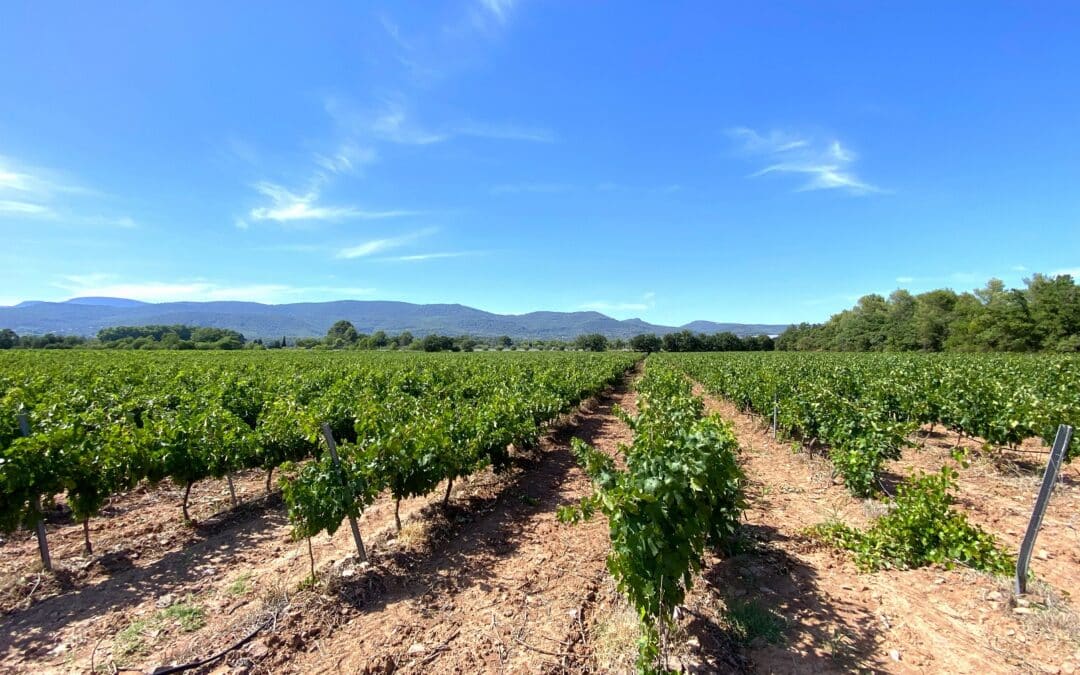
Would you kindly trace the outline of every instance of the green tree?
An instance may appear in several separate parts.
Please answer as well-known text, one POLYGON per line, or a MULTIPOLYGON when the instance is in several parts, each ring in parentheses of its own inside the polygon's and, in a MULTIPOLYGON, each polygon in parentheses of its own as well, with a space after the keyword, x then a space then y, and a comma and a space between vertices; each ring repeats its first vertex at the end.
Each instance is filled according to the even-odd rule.
POLYGON ((17 346, 19 341, 19 336, 14 331, 9 328, 0 329, 0 349, 11 349, 17 346))
POLYGON ((954 319, 954 310, 956 306, 958 297, 953 291, 944 288, 917 295, 913 318, 914 329, 916 343, 921 350, 935 352, 943 350, 950 331, 950 326, 954 319))
POLYGON ((663 342, 656 334, 641 334, 632 337, 629 344, 634 351, 649 353, 658 352, 663 348, 663 342))
POLYGON ((876 293, 861 297, 854 308, 841 313, 836 325, 836 334, 832 341, 831 348, 843 351, 881 351, 885 348, 887 337, 888 307, 884 298, 876 293))
POLYGON ((477 339, 467 336, 463 336, 454 341, 456 350, 464 352, 473 352, 478 343, 477 339))
POLYGON ((384 331, 379 330, 375 332, 370 336, 369 341, 372 348, 378 349, 387 347, 390 341, 387 335, 384 331))
POLYGON ((421 342, 423 351, 428 352, 451 351, 454 347, 454 342, 452 338, 436 334, 431 334, 424 337, 421 342))
POLYGON ((1080 344, 1080 289, 1069 274, 1050 277, 1036 273, 1032 278, 1025 280, 1027 287, 1026 293, 1030 315, 1040 336, 1040 345, 1043 349, 1061 351, 1075 351, 1080 344))
POLYGON ((354 345, 359 340, 359 335, 352 323, 346 320, 339 320, 332 325, 328 331, 325 340, 327 345, 333 347, 341 347, 354 345))
POLYGON ((598 333, 580 335, 574 342, 576 348, 586 351, 601 352, 606 350, 608 346, 608 341, 606 337, 598 333))
POLYGON ((919 345, 915 323, 915 316, 917 301, 911 293, 903 289, 898 289, 888 297, 885 327, 885 348, 889 351, 915 351, 919 345))

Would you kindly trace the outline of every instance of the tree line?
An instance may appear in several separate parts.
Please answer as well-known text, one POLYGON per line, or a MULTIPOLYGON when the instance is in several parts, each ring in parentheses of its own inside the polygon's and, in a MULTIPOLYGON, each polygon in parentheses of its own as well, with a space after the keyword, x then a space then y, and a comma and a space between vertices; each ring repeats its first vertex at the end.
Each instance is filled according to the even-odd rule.
POLYGON ((588 351, 631 350, 643 352, 770 351, 774 348, 773 339, 766 335, 741 338, 730 332, 707 335, 686 330, 665 335, 641 334, 627 340, 620 338, 610 339, 599 333, 585 334, 571 340, 514 339, 506 335, 495 337, 454 336, 431 334, 418 338, 408 331, 392 335, 380 330, 369 334, 360 333, 350 321, 341 320, 334 323, 323 338, 314 337, 247 340, 243 334, 227 329, 179 325, 120 326, 101 329, 95 338, 72 335, 61 336, 53 334, 20 336, 10 329, 0 329, 0 349, 159 349, 198 350, 275 349, 290 347, 306 349, 403 350, 432 352, 449 351, 463 352, 512 349, 562 351, 569 350, 588 351))
POLYGON ((902 289, 895 291, 887 298, 877 294, 862 296, 854 307, 834 315, 825 323, 793 325, 776 339, 776 349, 792 351, 854 351, 1065 352, 1080 352, 1080 289, 1068 273, 1054 276, 1035 274, 1024 282, 1025 288, 1006 289, 1002 280, 992 279, 983 288, 959 294, 949 289, 938 289, 916 295, 902 289))
POLYGON ((727 351, 771 351, 775 348, 773 339, 767 335, 740 337, 729 331, 712 334, 696 333, 686 330, 666 334, 661 337, 654 334, 642 334, 630 339, 629 345, 633 350, 650 353, 662 351, 669 352, 704 352, 727 351))
POLYGON ((661 336, 653 334, 640 334, 628 340, 619 338, 611 339, 599 333, 583 334, 571 341, 555 340, 514 340, 508 336, 484 338, 430 334, 416 340, 408 331, 392 337, 381 330, 367 336, 358 332, 350 322, 343 320, 335 323, 323 339, 307 338, 296 341, 296 346, 309 348, 356 349, 371 349, 396 348, 431 352, 444 351, 473 351, 477 349, 500 349, 515 348, 553 350, 574 350, 599 352, 611 350, 631 350, 644 352, 713 351, 771 351, 774 347, 772 338, 765 335, 741 338, 730 332, 707 335, 686 330, 661 336))
POLYGON ((51 333, 43 335, 20 335, 8 328, 0 329, 0 349, 62 349, 85 348, 120 349, 159 349, 200 350, 213 349, 232 350, 261 345, 261 341, 248 342, 242 333, 228 329, 180 325, 148 325, 144 326, 120 326, 101 329, 95 338, 73 335, 59 335, 51 333))

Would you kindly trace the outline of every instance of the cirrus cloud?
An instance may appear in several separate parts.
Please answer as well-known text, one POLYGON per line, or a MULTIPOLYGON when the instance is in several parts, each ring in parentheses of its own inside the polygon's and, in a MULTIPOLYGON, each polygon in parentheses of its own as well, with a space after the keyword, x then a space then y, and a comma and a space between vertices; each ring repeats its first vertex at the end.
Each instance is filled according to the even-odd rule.
POLYGON ((886 191, 862 179, 854 173, 853 166, 857 159, 856 153, 835 139, 824 142, 808 137, 781 130, 774 130, 764 133, 745 127, 739 127, 728 130, 728 135, 736 145, 739 152, 749 157, 767 162, 766 166, 749 175, 752 179, 772 174, 801 176, 802 180, 795 192, 822 190, 840 190, 852 195, 864 195, 886 191))

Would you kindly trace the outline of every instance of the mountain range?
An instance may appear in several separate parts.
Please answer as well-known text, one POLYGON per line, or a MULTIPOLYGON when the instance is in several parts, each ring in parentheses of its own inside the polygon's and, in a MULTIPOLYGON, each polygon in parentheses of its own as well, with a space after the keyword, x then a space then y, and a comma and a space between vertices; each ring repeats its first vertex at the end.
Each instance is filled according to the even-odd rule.
POLYGON ((362 334, 381 330, 391 334, 408 331, 419 337, 433 333, 457 336, 495 337, 506 335, 516 339, 570 339, 585 333, 600 333, 609 338, 627 338, 644 333, 664 334, 685 329, 702 333, 730 331, 740 336, 781 333, 787 325, 724 323, 697 321, 676 327, 651 324, 639 319, 617 320, 595 311, 567 312, 541 311, 518 315, 500 315, 457 304, 417 304, 388 301, 340 301, 275 305, 235 301, 150 303, 120 298, 83 297, 60 302, 27 301, 12 307, 0 307, 0 328, 10 328, 20 335, 49 333, 94 336, 102 328, 122 325, 179 324, 234 329, 250 339, 286 336, 290 338, 322 336, 335 321, 348 319, 362 334))

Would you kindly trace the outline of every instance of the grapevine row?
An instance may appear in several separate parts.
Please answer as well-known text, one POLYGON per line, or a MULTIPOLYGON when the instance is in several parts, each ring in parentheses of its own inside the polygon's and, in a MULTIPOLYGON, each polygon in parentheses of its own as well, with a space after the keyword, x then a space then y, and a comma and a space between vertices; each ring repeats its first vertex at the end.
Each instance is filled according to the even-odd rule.
POLYGON ((505 461, 506 444, 533 439, 540 425, 612 381, 635 360, 630 354, 399 355, 395 354, 87 354, 3 354, 0 373, 0 531, 35 526, 43 520, 43 506, 62 493, 77 520, 85 525, 111 497, 145 480, 153 484, 168 478, 185 488, 183 511, 187 519, 187 495, 193 482, 252 468, 264 468, 270 489, 272 471, 283 464, 314 458, 299 468, 284 493, 298 534, 337 527, 331 520, 342 511, 355 511, 370 496, 388 487, 396 497, 428 493, 439 481, 465 475, 485 464, 505 461), (344 469, 356 504, 327 501, 327 490, 344 489, 336 469, 331 482, 318 440, 319 424, 325 422, 343 442, 344 469), (27 437, 19 427, 21 414, 31 429, 27 437))
POLYGON ((638 612, 642 630, 638 670, 650 672, 659 660, 663 633, 670 628, 674 608, 681 604, 702 562, 706 547, 721 544, 734 534, 746 505, 743 493, 744 477, 735 457, 738 444, 729 426, 717 416, 703 416, 703 401, 693 395, 688 381, 677 371, 650 360, 648 371, 638 384, 638 415, 621 414, 634 431, 633 445, 622 448, 622 462, 575 439, 574 447, 578 460, 595 484, 595 492, 576 507, 562 510, 560 519, 573 522, 601 512, 608 518, 611 544, 608 565, 621 590, 638 612))
MULTIPOLYGON (((830 458, 852 492, 863 497, 876 491, 878 475, 885 460, 898 458, 911 432, 922 425, 942 425, 962 435, 983 439, 989 446, 1016 445, 1029 438, 1040 438, 1051 444, 1058 424, 1080 424, 1080 360, 1073 356, 993 355, 836 354, 734 353, 657 355, 662 362, 680 368, 712 393, 729 399, 744 410, 768 416, 777 408, 777 428, 812 445, 818 442, 829 446, 830 458)), ((1080 442, 1074 438, 1068 457, 1080 455, 1080 442)))

